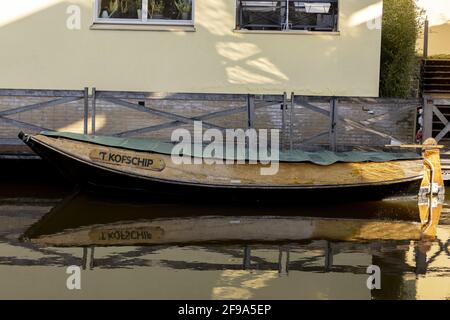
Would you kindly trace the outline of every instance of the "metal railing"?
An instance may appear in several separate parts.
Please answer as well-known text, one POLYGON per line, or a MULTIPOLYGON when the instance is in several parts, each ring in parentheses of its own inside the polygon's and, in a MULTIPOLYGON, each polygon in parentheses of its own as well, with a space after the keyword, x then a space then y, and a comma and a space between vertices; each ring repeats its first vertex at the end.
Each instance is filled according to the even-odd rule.
MULTIPOLYGON (((0 130, 6 130, 11 135, 3 134, 0 145, 5 145, 7 140, 13 140, 20 144, 17 134, 21 129, 32 134, 44 130, 62 130, 62 125, 56 126, 55 122, 66 124, 77 123, 77 132, 124 137, 130 137, 166 134, 164 130, 192 124, 196 121, 201 121, 205 129, 212 128, 223 130, 227 128, 249 128, 280 129, 280 144, 284 150, 299 147, 323 147, 333 150, 338 150, 338 139, 349 128, 356 131, 353 135, 359 137, 358 132, 370 136, 380 137, 380 142, 395 141, 407 143, 414 139, 415 133, 411 130, 411 139, 403 137, 396 137, 396 130, 389 130, 383 123, 385 117, 405 118, 407 114, 413 113, 420 105, 399 102, 391 103, 392 108, 381 109, 376 113, 362 112, 362 117, 353 112, 362 109, 349 106, 355 99, 335 97, 310 97, 284 93, 277 95, 231 94, 162 93, 142 92, 107 91, 85 88, 81 90, 18 90, 0 89, 0 98, 7 98, 0 101, 0 130), (75 101, 81 101, 61 110, 49 110, 41 117, 25 113, 52 107, 57 108, 75 101), (21 105, 15 100, 10 108, 7 104, 8 99, 29 98, 34 98, 31 104, 21 105), (181 107, 194 101, 201 106, 200 112, 193 112, 189 106, 181 107), (309 120, 316 124, 316 119, 322 124, 309 129, 301 129, 309 120), (131 117, 130 122, 124 121, 119 125, 114 125, 123 115, 131 117), (97 117, 107 117, 104 123, 97 117), (127 109, 137 113, 130 116, 127 109), (17 114, 25 116, 18 119, 17 114), (166 107, 169 101, 172 107, 166 107), (72 114, 66 115, 69 110, 72 114), (71 108, 77 108, 76 112, 71 108)), ((366 103, 356 101, 361 105, 366 103)))

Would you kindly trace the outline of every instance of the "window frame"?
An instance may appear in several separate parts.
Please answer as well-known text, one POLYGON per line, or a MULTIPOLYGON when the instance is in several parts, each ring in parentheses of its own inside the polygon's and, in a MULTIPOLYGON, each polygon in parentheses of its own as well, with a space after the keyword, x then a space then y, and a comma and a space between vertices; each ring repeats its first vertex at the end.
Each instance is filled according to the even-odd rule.
POLYGON ((135 19, 101 18, 98 16, 100 15, 99 8, 100 8, 99 3, 102 0, 95 0, 93 3, 93 24, 116 25, 125 25, 150 26, 154 25, 159 26, 194 26, 195 16, 195 6, 196 0, 192 0, 191 16, 191 20, 180 20, 158 19, 147 19, 148 11, 148 0, 141 0, 142 4, 142 11, 141 20, 135 19))
MULTIPOLYGON (((235 19, 235 26, 234 31, 238 32, 249 33, 284 33, 307 34, 315 34, 315 33, 319 34, 323 33, 338 34, 340 33, 340 28, 341 0, 335 0, 338 10, 336 14, 336 30, 331 31, 313 30, 289 29, 291 28, 278 30, 260 29, 244 29, 238 24, 240 19, 239 18, 239 3, 238 5, 239 0, 235 0, 235 10, 236 14, 235 19)), ((303 2, 315 2, 312 0, 307 0, 303 2)), ((317 2, 328 2, 325 0, 320 0, 317 2)), ((273 2, 271 1, 266 1, 260 0, 263 2, 273 2)), ((273 0, 276 1, 284 1, 282 0, 273 0)), ((297 1, 295 0, 287 0, 290 1, 297 1)), ((297 0, 300 2, 302 0, 297 0)))

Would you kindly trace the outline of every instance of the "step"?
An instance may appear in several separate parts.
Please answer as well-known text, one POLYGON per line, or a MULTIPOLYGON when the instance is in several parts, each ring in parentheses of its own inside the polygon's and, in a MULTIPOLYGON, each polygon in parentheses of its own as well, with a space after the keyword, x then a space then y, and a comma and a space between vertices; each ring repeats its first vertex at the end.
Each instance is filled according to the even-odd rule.
POLYGON ((430 72, 450 72, 450 66, 425 66, 423 70, 425 73, 430 72))
POLYGON ((428 59, 424 61, 424 65, 426 66, 437 65, 446 65, 450 66, 450 59, 428 59))
POLYGON ((436 96, 441 95, 450 94, 450 90, 438 89, 427 89, 422 91, 424 95, 432 96, 436 96))
POLYGON ((445 72, 440 71, 436 71, 434 72, 424 72, 423 74, 423 78, 426 79, 443 78, 450 78, 450 71, 443 71, 445 72))
POLYGON ((444 84, 446 83, 441 84, 437 83, 424 83, 423 86, 424 90, 437 90, 450 91, 450 84, 444 84))
POLYGON ((423 89, 423 91, 424 94, 450 94, 450 88, 445 88, 441 86, 433 86, 431 87, 429 86, 423 89))
POLYGON ((423 81, 423 85, 443 84, 450 84, 450 77, 448 78, 424 78, 423 81))

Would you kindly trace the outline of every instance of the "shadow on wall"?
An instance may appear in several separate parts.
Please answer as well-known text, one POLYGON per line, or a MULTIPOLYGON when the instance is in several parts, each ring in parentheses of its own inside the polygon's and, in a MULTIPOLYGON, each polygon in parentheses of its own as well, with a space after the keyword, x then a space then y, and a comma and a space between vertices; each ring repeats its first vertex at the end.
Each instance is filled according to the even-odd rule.
MULTIPOLYGON (((349 48, 338 49, 337 43, 342 40, 334 36, 326 35, 303 36, 283 35, 270 37, 270 41, 260 41, 265 35, 248 35, 234 32, 235 19, 234 1, 216 0, 197 0, 196 10, 202 13, 196 15, 196 33, 175 32, 99 31, 89 30, 92 20, 92 1, 82 0, 75 1, 41 0, 29 4, 13 1, 4 1, 5 10, 0 10, 0 38, 4 47, 12 50, 0 50, 0 61, 9 61, 8 66, 3 71, 3 76, 14 84, 25 83, 28 88, 59 88, 63 82, 65 89, 81 89, 85 86, 112 90, 97 83, 96 77, 107 79, 120 88, 129 86, 130 81, 137 85, 135 90, 160 91, 171 87, 174 81, 189 84, 191 89, 214 91, 224 86, 220 79, 225 79, 232 90, 250 92, 256 87, 261 92, 285 91, 293 83, 292 75, 301 75, 302 90, 315 95, 314 88, 322 87, 327 95, 335 95, 335 87, 326 87, 325 83, 341 83, 335 74, 316 74, 340 64, 338 59, 353 49, 349 48), (69 31, 66 27, 67 7, 73 3, 82 7, 82 30, 69 31), (306 51, 318 39, 325 42, 320 51, 306 51), (193 77, 213 79, 208 85, 194 83, 193 77), (287 37, 290 41, 302 41, 304 46, 286 46, 287 37), (26 44, 30 50, 16 50, 19 44, 26 44), (298 61, 285 61, 290 56, 299 57, 298 61), (192 75, 192 66, 196 66, 197 73, 192 75), (309 60, 320 61, 320 65, 313 63, 309 60), (158 48, 154 49, 153 43, 158 43, 158 48), (64 74, 64 82, 59 78, 64 74), (46 36, 37 37, 38 33, 46 36)), ((377 16, 363 6, 354 19, 359 26, 377 16)), ((97 118, 99 128, 117 120, 109 111, 97 118)), ((83 120, 79 117, 58 128, 66 130, 81 126, 83 120)), ((349 38, 359 36, 357 27, 347 31, 349 38)), ((142 114, 136 112, 136 119, 142 118, 142 114)), ((343 68, 342 72, 353 72, 343 68)), ((347 21, 347 17, 343 16, 341 20, 347 21)))

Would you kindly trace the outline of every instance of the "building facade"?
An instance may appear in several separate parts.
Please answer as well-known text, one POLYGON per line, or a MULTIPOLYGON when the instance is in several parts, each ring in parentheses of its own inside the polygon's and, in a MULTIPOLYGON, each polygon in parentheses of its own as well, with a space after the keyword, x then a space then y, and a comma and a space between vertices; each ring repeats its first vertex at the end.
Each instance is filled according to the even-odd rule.
POLYGON ((275 1, 205 0, 46 0, 25 1, 5 0, 0 2, 0 38, 2 49, 0 53, 0 88, 80 90, 84 87, 95 87, 101 90, 216 93, 247 93, 251 94, 293 92, 300 95, 373 97, 378 95, 381 34, 382 0, 323 0, 305 1, 282 0, 275 1))

